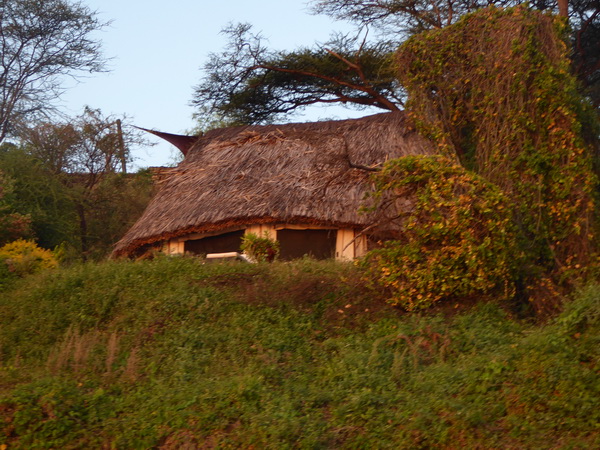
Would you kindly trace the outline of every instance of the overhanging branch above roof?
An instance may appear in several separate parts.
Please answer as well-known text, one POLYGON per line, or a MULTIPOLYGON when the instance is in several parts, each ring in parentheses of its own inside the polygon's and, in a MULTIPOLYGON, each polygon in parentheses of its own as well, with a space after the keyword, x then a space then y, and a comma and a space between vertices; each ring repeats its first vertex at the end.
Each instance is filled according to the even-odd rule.
POLYGON ((182 153, 185 156, 200 136, 179 135, 168 133, 156 131, 139 127, 134 127, 144 131, 145 131, 163 139, 170 143, 179 149, 182 153))

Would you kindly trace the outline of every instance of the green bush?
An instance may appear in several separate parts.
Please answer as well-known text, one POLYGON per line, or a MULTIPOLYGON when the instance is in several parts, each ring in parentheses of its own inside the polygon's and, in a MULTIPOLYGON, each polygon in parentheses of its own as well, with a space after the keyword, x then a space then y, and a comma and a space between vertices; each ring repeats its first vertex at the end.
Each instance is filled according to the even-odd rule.
POLYGON ((368 279, 378 287, 384 287, 390 291, 390 302, 411 311, 425 308, 444 298, 489 292, 502 287, 507 295, 513 292, 513 277, 518 261, 515 235, 511 220, 511 209, 505 197, 497 187, 444 157, 425 157, 417 156, 392 160, 375 176, 376 188, 375 196, 379 203, 378 213, 382 221, 396 223, 396 240, 386 242, 381 248, 370 251, 362 261, 368 279))
POLYGON ((241 250, 252 259, 258 262, 271 262, 275 260, 279 254, 280 249, 279 242, 270 238, 267 232, 265 232, 263 238, 253 233, 245 234, 242 239, 241 250))
POLYGON ((20 238, 29 238, 33 236, 31 216, 18 213, 13 210, 18 203, 14 197, 14 180, 6 175, 0 170, 0 245, 7 243, 20 238))

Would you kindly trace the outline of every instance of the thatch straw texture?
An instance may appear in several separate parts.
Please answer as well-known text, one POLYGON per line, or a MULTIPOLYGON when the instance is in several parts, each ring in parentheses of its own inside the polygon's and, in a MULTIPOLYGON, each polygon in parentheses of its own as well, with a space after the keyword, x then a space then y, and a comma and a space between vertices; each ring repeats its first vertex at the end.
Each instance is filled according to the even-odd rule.
POLYGON ((159 191, 139 220, 116 245, 114 256, 135 254, 148 245, 188 234, 210 232, 257 223, 285 223, 362 228, 370 224, 368 215, 360 214, 358 210, 371 186, 369 179, 370 172, 359 167, 372 167, 380 165, 388 159, 415 154, 431 154, 433 150, 431 144, 419 136, 410 125, 404 113, 395 112, 375 115, 359 119, 296 124, 236 127, 210 131, 199 139, 183 161, 161 181, 159 191))

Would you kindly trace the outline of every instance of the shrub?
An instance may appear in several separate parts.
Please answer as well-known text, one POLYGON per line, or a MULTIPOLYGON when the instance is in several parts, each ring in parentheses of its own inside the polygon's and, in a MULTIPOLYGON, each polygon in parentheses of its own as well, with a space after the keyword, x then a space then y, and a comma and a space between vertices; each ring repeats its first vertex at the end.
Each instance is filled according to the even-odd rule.
POLYGON ((51 251, 38 247, 34 241, 19 240, 9 243, 0 248, 0 260, 3 265, 7 266, 9 271, 18 276, 22 277, 26 275, 36 273, 44 269, 58 267, 58 262, 51 251))
POLYGON ((7 243, 20 238, 29 238, 33 236, 33 231, 31 225, 31 216, 25 215, 12 211, 15 201, 12 197, 14 188, 14 181, 5 175, 0 170, 0 245, 7 243))
POLYGON ((370 251, 362 261, 367 277, 373 284, 387 288, 390 292, 390 302, 409 310, 423 309, 446 297, 488 292, 502 286, 507 294, 514 290, 512 280, 519 260, 514 229, 511 220, 511 210, 506 198, 497 187, 444 157, 430 157, 414 156, 392 160, 375 176, 376 188, 375 197, 378 201, 377 213, 382 223, 395 224, 391 228, 397 230, 395 240, 386 242, 381 248, 370 251))
POLYGON ((521 6, 507 9, 486 8, 465 16, 454 25, 416 35, 403 44, 397 55, 398 79, 407 91, 409 108, 419 130, 438 144, 438 151, 459 159, 462 165, 498 186, 513 204, 513 220, 518 229, 522 249, 528 259, 522 274, 528 292, 533 298, 543 292, 543 303, 533 305, 539 311, 552 307, 558 296, 557 287, 569 285, 564 283, 582 276, 595 260, 594 214, 597 180, 592 168, 591 150, 582 137, 582 128, 594 129, 597 123, 586 102, 577 92, 577 83, 571 73, 565 29, 566 21, 521 6))
POLYGON ((0 208, 0 245, 24 237, 30 237, 34 234, 31 228, 31 219, 29 215, 24 215, 17 213, 7 213, 0 208))
POLYGON ((267 232, 265 232, 263 237, 258 236, 257 234, 251 233, 245 234, 242 239, 241 250, 252 259, 258 262, 272 262, 279 254, 280 247, 279 246, 279 242, 270 238, 267 232))

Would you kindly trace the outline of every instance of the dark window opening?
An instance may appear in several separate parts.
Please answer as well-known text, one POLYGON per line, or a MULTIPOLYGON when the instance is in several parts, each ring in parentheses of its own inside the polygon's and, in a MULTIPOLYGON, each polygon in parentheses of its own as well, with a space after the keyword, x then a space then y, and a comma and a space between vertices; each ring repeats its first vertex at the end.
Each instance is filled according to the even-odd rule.
POLYGON ((283 229, 277 231, 277 239, 280 244, 280 259, 289 260, 302 257, 307 255, 316 259, 326 259, 335 257, 337 230, 301 230, 283 229))
POLYGON ((215 253, 236 252, 240 251, 241 242, 244 234, 244 230, 240 230, 194 240, 189 240, 184 242, 184 253, 201 254, 215 253))

